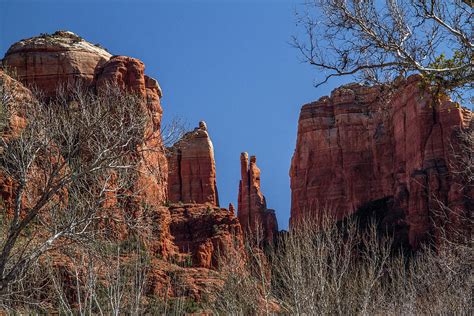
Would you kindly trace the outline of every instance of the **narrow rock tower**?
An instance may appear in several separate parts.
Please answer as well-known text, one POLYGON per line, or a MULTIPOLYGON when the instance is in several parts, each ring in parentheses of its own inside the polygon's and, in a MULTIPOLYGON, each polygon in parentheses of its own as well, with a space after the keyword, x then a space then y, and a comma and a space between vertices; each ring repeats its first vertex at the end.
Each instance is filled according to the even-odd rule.
POLYGON ((247 236, 250 234, 254 237, 267 242, 271 242, 278 231, 278 227, 274 209, 267 209, 266 200, 260 190, 260 170, 256 164, 256 157, 251 155, 249 163, 249 155, 245 152, 240 155, 241 165, 241 178, 239 186, 238 207, 238 217, 244 232, 247 236))
POLYGON ((168 176, 168 197, 169 201, 173 202, 196 203, 200 204, 209 203, 215 206, 219 206, 218 195, 216 181, 216 173, 213 146, 208 133, 206 123, 201 121, 198 127, 192 131, 187 133, 176 143, 169 149, 168 160, 169 167, 168 176))

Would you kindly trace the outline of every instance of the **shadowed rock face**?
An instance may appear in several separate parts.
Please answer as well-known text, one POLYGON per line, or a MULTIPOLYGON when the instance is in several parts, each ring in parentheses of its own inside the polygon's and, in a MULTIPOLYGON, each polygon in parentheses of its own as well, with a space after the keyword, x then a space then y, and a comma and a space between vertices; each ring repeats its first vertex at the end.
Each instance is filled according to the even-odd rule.
POLYGON ((297 143, 290 170, 292 196, 291 225, 295 225, 300 220, 313 217, 319 212, 332 212, 339 219, 351 214, 377 200, 390 201, 387 205, 390 209, 385 218, 386 224, 396 230, 401 231, 407 227, 409 244, 415 248, 430 234, 432 214, 437 199, 451 208, 470 209, 464 186, 457 183, 451 167, 452 153, 457 141, 455 137, 456 131, 469 125, 472 115, 470 111, 457 107, 447 99, 441 101, 438 106, 433 106, 431 97, 419 89, 419 76, 413 76, 402 82, 388 100, 382 87, 367 87, 355 84, 344 86, 333 91, 330 97, 324 97, 317 101, 303 106, 299 118, 297 143))
POLYGON ((261 235, 264 241, 271 242, 278 231, 277 219, 276 221, 275 211, 271 209, 267 209, 266 200, 260 190, 260 169, 256 166, 256 156, 250 156, 250 161, 247 153, 242 153, 240 158, 241 160, 241 178, 239 186, 238 207, 238 217, 245 235, 246 234, 261 235))
POLYGON ((88 42, 71 32, 59 31, 51 35, 43 35, 19 41, 11 46, 5 55, 3 62, 3 66, 14 71, 20 81, 28 87, 32 86, 36 87, 47 96, 53 96, 60 85, 72 85, 79 81, 87 87, 92 81, 96 68, 110 59, 111 55, 105 50, 88 42))
POLYGON ((168 160, 169 167, 168 182, 169 201, 173 202, 194 203, 209 203, 215 206, 219 206, 218 193, 216 183, 216 175, 213 146, 208 133, 205 122, 200 122, 199 127, 194 129, 194 131, 186 133, 180 140, 169 149, 168 160))

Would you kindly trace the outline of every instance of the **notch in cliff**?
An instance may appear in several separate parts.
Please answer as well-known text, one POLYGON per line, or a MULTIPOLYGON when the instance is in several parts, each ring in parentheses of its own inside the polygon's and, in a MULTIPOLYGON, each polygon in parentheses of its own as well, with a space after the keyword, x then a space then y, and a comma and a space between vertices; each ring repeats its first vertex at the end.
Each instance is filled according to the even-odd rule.
POLYGON ((266 201, 260 189, 260 170, 256 164, 256 157, 251 155, 249 163, 248 153, 245 152, 240 155, 241 167, 241 178, 239 186, 238 207, 238 217, 245 234, 250 234, 258 238, 262 238, 264 242, 271 242, 278 231, 278 226, 275 211, 267 208, 266 201))
POLYGON ((196 203, 200 204, 209 203, 215 206, 219 206, 218 194, 216 182, 216 174, 213 145, 208 133, 206 123, 201 121, 198 127, 192 131, 187 133, 176 143, 170 148, 167 155, 169 168, 168 171, 168 198, 170 202, 196 203))

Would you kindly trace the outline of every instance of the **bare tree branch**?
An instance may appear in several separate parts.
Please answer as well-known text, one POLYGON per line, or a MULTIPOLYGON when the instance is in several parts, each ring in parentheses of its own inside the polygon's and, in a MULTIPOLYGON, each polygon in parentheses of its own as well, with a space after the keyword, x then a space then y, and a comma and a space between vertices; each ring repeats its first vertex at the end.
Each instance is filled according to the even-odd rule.
POLYGON ((472 12, 465 3, 455 0, 448 1, 430 0, 386 0, 384 4, 372 1, 338 0, 312 0, 306 2, 303 10, 297 14, 297 21, 303 31, 303 37, 293 36, 293 45, 298 49, 303 60, 323 72, 323 79, 318 79, 316 86, 326 83, 330 78, 344 76, 355 76, 359 79, 372 83, 377 83, 391 81, 400 75, 415 73, 422 73, 429 83, 435 85, 448 92, 470 88, 474 79, 472 51, 474 44, 472 40, 472 12))

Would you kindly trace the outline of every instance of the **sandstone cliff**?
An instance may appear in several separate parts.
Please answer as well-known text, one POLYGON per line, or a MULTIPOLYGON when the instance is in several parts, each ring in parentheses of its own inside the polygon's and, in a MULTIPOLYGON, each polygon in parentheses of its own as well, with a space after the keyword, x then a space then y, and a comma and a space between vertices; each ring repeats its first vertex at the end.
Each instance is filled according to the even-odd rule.
POLYGON ((250 161, 247 153, 242 153, 240 158, 241 160, 241 179, 239 184, 238 207, 238 217, 245 234, 250 234, 258 238, 263 238, 264 242, 272 242, 278 231, 277 219, 275 215, 275 211, 267 208, 266 202, 265 198, 260 190, 260 169, 256 166, 256 156, 250 156, 250 161))
POLYGON ((466 197, 465 187, 456 182, 451 163, 453 150, 457 141, 455 135, 457 130, 468 127, 472 115, 470 111, 457 107, 446 98, 436 105, 430 95, 421 91, 419 76, 413 76, 402 82, 387 100, 388 95, 382 86, 368 87, 356 84, 347 85, 333 91, 330 97, 324 97, 317 101, 303 106, 299 118, 297 142, 290 170, 292 197, 291 226, 305 218, 315 217, 320 212, 330 212, 340 219, 350 214, 365 212, 376 212, 386 226, 390 227, 400 242, 406 242, 415 248, 432 233, 433 211, 439 201, 451 208, 460 207, 468 211, 470 198, 466 197))
MULTIPOLYGON (((113 197, 108 201, 111 205, 109 214, 105 215, 100 225, 114 238, 123 243, 132 238, 123 217, 132 215, 141 228, 144 246, 155 267, 150 272, 150 293, 158 295, 180 295, 171 284, 170 274, 182 274, 184 284, 195 298, 199 298, 207 286, 216 282, 218 274, 211 269, 216 269, 221 256, 242 252, 243 240, 240 225, 234 214, 219 208, 215 178, 215 167, 212 144, 203 121, 198 129, 189 133, 174 147, 176 155, 169 159, 171 167, 178 164, 180 173, 174 173, 178 170, 170 167, 170 194, 168 194, 168 164, 160 132, 162 112, 160 101, 163 94, 157 80, 145 75, 145 66, 139 59, 123 56, 112 56, 104 50, 89 43, 72 33, 60 31, 50 35, 43 35, 20 41, 10 47, 3 60, 3 66, 18 76, 21 83, 14 80, 0 70, 0 85, 15 90, 15 96, 20 104, 24 98, 32 98, 32 94, 24 85, 37 88, 48 98, 54 97, 58 88, 63 87, 66 94, 77 85, 99 95, 108 84, 138 96, 142 101, 141 106, 148 118, 143 142, 137 149, 138 166, 133 185, 133 197, 120 213, 118 205, 113 205, 113 197), (169 205, 169 201, 194 203, 190 204, 169 205)), ((6 204, 15 198, 15 180, 0 174, 0 194, 6 204)), ((4 136, 15 137, 27 123, 20 114, 12 111, 4 136)), ((54 252, 59 264, 65 267, 67 261, 61 253, 54 252)))
POLYGON ((170 202, 196 203, 209 203, 215 206, 219 206, 218 194, 216 183, 216 173, 213 146, 209 136, 205 122, 200 122, 199 127, 190 132, 186 133, 180 140, 169 149, 168 158, 169 169, 168 178, 168 194, 170 202))
POLYGON ((12 45, 8 50, 3 59, 3 66, 15 72, 21 82, 28 87, 36 87, 48 96, 54 95, 59 86, 75 85, 78 81, 87 86, 93 79, 96 68, 110 59, 111 55, 105 50, 84 40, 72 32, 63 31, 59 31, 51 35, 45 34, 27 39, 22 40, 12 45))

